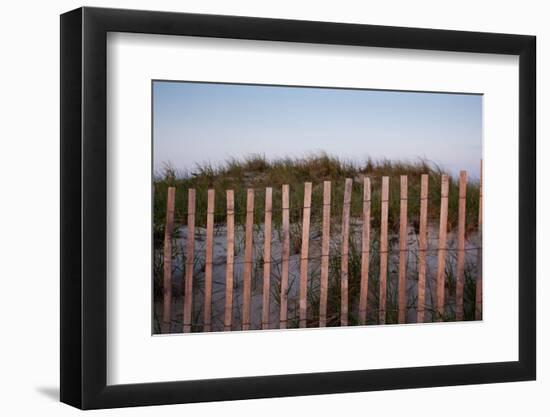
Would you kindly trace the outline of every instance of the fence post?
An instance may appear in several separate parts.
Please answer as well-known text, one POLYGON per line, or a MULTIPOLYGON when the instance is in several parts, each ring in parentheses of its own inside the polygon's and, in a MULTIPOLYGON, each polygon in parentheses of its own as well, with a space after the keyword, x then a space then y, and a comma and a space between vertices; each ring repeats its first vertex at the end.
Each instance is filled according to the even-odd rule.
POLYGON ((325 327, 326 325, 327 304, 328 288, 329 260, 330 234, 331 185, 331 181, 324 181, 323 188, 323 209, 322 232, 321 264, 320 287, 320 300, 319 323, 319 327, 325 327))
POLYGON ((283 233, 282 252, 281 283, 280 306, 280 329, 286 329, 287 325, 287 296, 288 290, 289 268, 290 244, 289 209, 289 185, 285 183, 282 187, 282 225, 283 233))
POLYGON ((351 196, 353 180, 349 178, 345 180, 342 220, 341 263, 341 316, 340 318, 341 326, 348 326, 348 286, 349 264, 348 266, 349 258, 349 226, 350 214, 351 196))
POLYGON ((418 274, 418 295, 417 318, 417 323, 423 323, 425 314, 425 293, 426 271, 427 232, 428 190, 428 185, 429 177, 426 173, 421 176, 420 210, 419 241, 418 274))
POLYGON ((366 324, 368 297, 369 267, 370 245, 370 218, 371 200, 370 179, 365 176, 363 180, 364 181, 363 192, 363 213, 362 236, 361 267, 360 301, 359 302, 359 324, 366 324))
POLYGON ((184 287, 185 285, 184 303, 183 326, 183 332, 191 332, 192 306, 193 277, 194 257, 195 225, 195 199, 196 201, 195 189, 188 189, 188 229, 187 246, 185 268, 185 280, 184 287))
POLYGON ((476 284, 476 292, 475 301, 476 305, 475 312, 475 320, 481 320, 482 316, 482 267, 483 263, 482 254, 482 233, 483 211, 483 194, 482 189, 483 167, 483 160, 480 160, 480 174, 479 197, 478 224, 478 234, 479 238, 478 241, 477 262, 477 266, 478 270, 476 284))
POLYGON ((299 313, 299 327, 307 327, 307 295, 308 273, 309 242, 311 203, 312 183, 307 181, 304 185, 304 202, 302 228, 302 237, 300 271, 300 290, 299 313))
POLYGON ((224 331, 230 331, 232 326, 233 292, 234 266, 234 246, 235 242, 234 233, 234 190, 227 190, 226 193, 227 217, 227 244, 226 277, 225 309, 224 322, 224 331))
POLYGON ((398 323, 402 324, 406 323, 407 303, 407 289, 406 274, 407 252, 408 249, 407 244, 407 209, 408 189, 407 176, 403 174, 400 178, 400 221, 399 244, 399 262, 398 285, 398 323))
POLYGON ((250 330, 250 313, 251 291, 252 260, 253 254, 253 232, 254 210, 254 189, 247 189, 247 202, 245 234, 245 252, 243 280, 243 307, 242 330, 250 330))
POLYGON ((213 238, 214 222, 215 200, 215 190, 213 189, 208 190, 207 213, 206 242, 205 269, 205 283, 204 316, 204 331, 207 332, 211 331, 211 320, 212 286, 213 253, 213 238))
POLYGON ((464 274, 465 242, 465 227, 466 207, 467 175, 466 171, 460 171, 459 182, 459 207, 458 218, 457 265, 456 290, 456 307, 455 320, 459 321, 463 320, 463 312, 464 274))
POLYGON ((169 187, 167 193, 166 221, 165 225, 164 244, 163 263, 164 261, 163 280, 163 308, 162 329, 162 333, 170 333, 171 329, 171 313, 172 291, 172 234, 174 223, 175 190, 175 187, 169 187))
POLYGON ((272 188, 267 186, 265 197, 265 209, 264 232, 264 259, 263 282, 263 292, 262 315, 262 329, 269 329, 270 298, 270 284, 271 262, 271 250, 272 228, 272 188))
POLYGON ((385 176, 382 179, 381 206, 381 219, 380 256, 379 300, 379 324, 386 324, 386 300, 387 278, 388 245, 388 211, 389 189, 389 177, 385 176))
POLYGON ((437 321, 442 321, 444 317, 445 289, 445 271, 447 237, 448 202, 449 180, 448 175, 442 175, 441 184, 441 194, 440 217, 439 231, 438 254, 438 263, 436 287, 437 287, 437 318, 436 316, 437 321))

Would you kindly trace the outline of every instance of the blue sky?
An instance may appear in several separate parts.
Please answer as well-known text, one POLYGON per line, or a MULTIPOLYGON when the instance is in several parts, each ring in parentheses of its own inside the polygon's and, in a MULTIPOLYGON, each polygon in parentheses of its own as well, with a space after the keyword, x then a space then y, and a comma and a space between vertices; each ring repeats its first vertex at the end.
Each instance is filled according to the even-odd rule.
POLYGON ((252 153, 261 153, 270 159, 288 156, 295 157, 322 151, 351 161, 360 162, 369 157, 408 160, 427 158, 456 175, 460 169, 466 169, 470 177, 479 178, 479 161, 482 155, 482 95, 403 92, 370 90, 335 89, 155 81, 153 87, 154 122, 153 131, 154 153, 154 169, 158 172, 167 161, 180 170, 192 170, 197 163, 209 162, 213 164, 221 163, 232 157, 240 157, 252 153))

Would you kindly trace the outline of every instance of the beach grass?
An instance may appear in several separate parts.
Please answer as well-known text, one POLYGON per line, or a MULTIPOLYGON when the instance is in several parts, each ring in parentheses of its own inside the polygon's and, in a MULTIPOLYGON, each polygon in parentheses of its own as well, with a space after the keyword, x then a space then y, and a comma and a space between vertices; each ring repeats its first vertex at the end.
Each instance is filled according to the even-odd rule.
MULTIPOLYGON (((448 231, 456 230, 458 219, 458 180, 435 164, 421 159, 411 162, 369 159, 361 163, 352 163, 324 154, 315 154, 307 157, 270 160, 261 155, 251 155, 240 160, 232 159, 221 165, 198 165, 193 171, 181 171, 167 164, 161 172, 154 175, 154 254, 155 297, 160 297, 162 292, 162 250, 164 235, 167 190, 170 185, 176 187, 174 238, 178 237, 179 227, 187 225, 187 189, 196 189, 196 227, 205 228, 207 193, 210 188, 216 190, 215 223, 223 226, 226 221, 226 206, 225 193, 229 188, 235 192, 235 221, 238 227, 243 227, 246 215, 246 197, 248 187, 255 190, 254 230, 261 230, 264 219, 265 187, 273 187, 273 232, 281 232, 282 184, 290 185, 290 230, 291 254, 299 253, 301 245, 301 225, 305 182, 312 182, 311 232, 317 236, 310 244, 318 244, 322 219, 323 181, 331 181, 331 230, 337 233, 341 220, 345 178, 352 178, 351 218, 361 221, 363 206, 363 180, 366 175, 371 179, 371 224, 374 230, 379 230, 381 182, 384 175, 390 177, 389 222, 389 235, 397 235, 399 228, 400 192, 400 175, 408 175, 408 223, 418 233, 420 202, 420 179, 422 174, 429 175, 428 221, 435 226, 439 225, 441 175, 449 174, 448 231)), ((349 273, 350 326, 358 323, 356 313, 360 287, 361 243, 350 238, 349 273)), ((338 325, 340 302, 340 255, 337 250, 331 250, 328 301, 328 326, 338 325)), ((466 215, 466 233, 477 232, 479 201, 479 180, 469 180, 467 190, 466 215)), ((378 305, 379 266, 378 262, 379 250, 378 231, 371 233, 371 267, 369 272, 370 302, 373 306, 378 305)), ((472 320, 475 295, 475 272, 478 266, 465 264, 465 320, 472 320)), ((388 273, 387 323, 397 322, 397 271, 393 263, 388 273)), ((317 287, 319 271, 311 272, 308 306, 313 321, 318 320, 319 292, 317 287)), ((450 297, 456 280, 453 270, 454 260, 449 259, 446 284, 450 297)), ((278 271, 273 267, 273 293, 275 304, 279 302, 278 271)), ((367 319, 369 324, 378 323, 376 308, 371 310, 367 319)), ((262 257, 256 258, 254 276, 261 276, 262 257)), ((183 248, 174 246, 174 256, 185 257, 183 248)), ((289 327, 298 326, 297 318, 289 317, 289 327)), ((415 297, 408 299, 408 308, 415 308, 415 297)), ((455 311, 451 311, 442 320, 453 320, 455 311)), ((417 271, 409 271, 410 276, 416 276, 417 271)), ((244 245, 237 242, 236 251, 244 245)), ((255 253, 262 253, 259 246, 255 253)))
MULTIPOLYGON (((390 178, 389 228, 397 230, 399 218, 400 194, 400 175, 408 175, 408 215, 411 223, 417 227, 420 207, 420 179, 422 174, 429 174, 428 221, 437 221, 440 209, 441 176, 448 173, 432 162, 420 159, 412 162, 368 159, 361 163, 347 161, 322 153, 300 158, 289 158, 270 160, 262 155, 250 155, 241 159, 231 159, 220 165, 203 164, 190 171, 178 170, 168 164, 154 176, 154 224, 156 237, 162 241, 166 204, 167 187, 176 186, 176 206, 175 210, 176 224, 186 224, 187 206, 187 190, 193 187, 196 191, 196 225, 200 226, 206 224, 206 206, 208 189, 216 190, 215 213, 215 223, 224 223, 226 218, 226 205, 225 194, 228 189, 235 190, 235 220, 238 225, 245 222, 246 192, 249 187, 255 190, 255 210, 254 220, 256 224, 262 223, 264 215, 265 187, 273 187, 273 223, 281 223, 281 190, 283 183, 290 186, 290 222, 299 222, 302 215, 304 182, 312 182, 312 221, 322 216, 323 181, 331 181, 331 217, 336 220, 341 217, 345 178, 353 179, 351 206, 351 217, 360 217, 362 212, 363 177, 368 176, 371 180, 372 197, 371 214, 373 227, 379 226, 381 181, 384 175, 390 178)), ((469 180, 467 190, 466 232, 477 229, 479 197, 479 181, 469 180)), ((450 175, 448 228, 456 228, 458 216, 458 180, 450 175)))

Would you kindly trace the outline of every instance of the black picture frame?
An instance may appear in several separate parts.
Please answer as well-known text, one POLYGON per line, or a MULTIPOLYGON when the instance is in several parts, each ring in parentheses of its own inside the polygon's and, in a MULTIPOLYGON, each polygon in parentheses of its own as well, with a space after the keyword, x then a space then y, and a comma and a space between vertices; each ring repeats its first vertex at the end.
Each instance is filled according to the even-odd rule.
POLYGON ((61 401, 79 408, 88 409, 337 393, 532 380, 536 377, 536 118, 536 38, 532 36, 321 22, 96 8, 85 7, 61 15, 61 366, 61 401), (519 361, 317 373, 120 385, 107 386, 107 313, 106 308, 107 180, 106 41, 108 32, 122 32, 278 41, 515 55, 519 56, 519 295, 519 361))

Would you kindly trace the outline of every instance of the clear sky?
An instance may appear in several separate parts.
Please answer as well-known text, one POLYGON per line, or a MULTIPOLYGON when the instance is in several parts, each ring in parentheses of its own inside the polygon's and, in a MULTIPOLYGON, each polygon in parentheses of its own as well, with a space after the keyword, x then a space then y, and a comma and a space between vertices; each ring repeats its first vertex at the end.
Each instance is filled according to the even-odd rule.
POLYGON ((209 162, 216 165, 232 157, 241 157, 251 153, 262 153, 269 159, 288 156, 297 157, 321 151, 344 159, 359 162, 369 157, 410 160, 426 157, 456 175, 460 169, 466 169, 470 177, 479 178, 479 161, 482 155, 482 95, 401 92, 368 90, 336 89, 154 81, 153 88, 154 122, 153 131, 154 153, 154 169, 158 172, 167 161, 179 170, 192 170, 197 163, 209 162))

